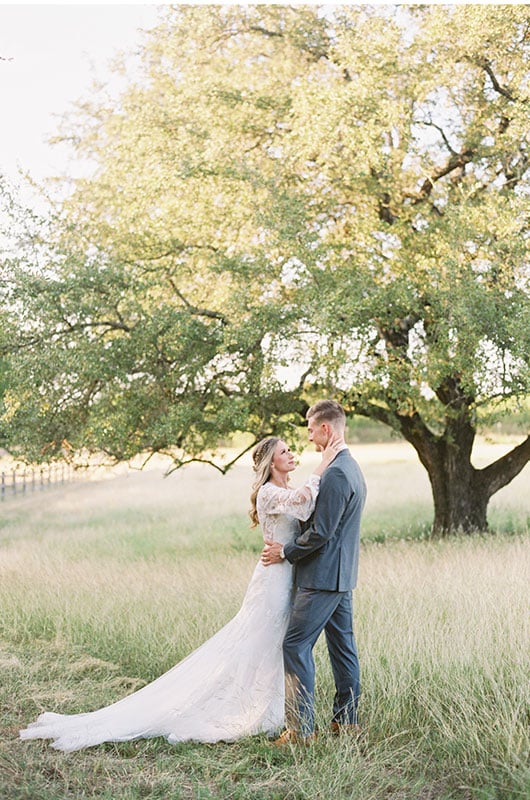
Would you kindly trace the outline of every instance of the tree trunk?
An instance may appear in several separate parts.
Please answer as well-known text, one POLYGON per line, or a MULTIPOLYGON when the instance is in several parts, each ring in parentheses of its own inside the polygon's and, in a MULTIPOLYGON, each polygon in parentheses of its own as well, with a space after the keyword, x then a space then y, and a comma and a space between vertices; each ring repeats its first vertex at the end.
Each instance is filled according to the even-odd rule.
POLYGON ((487 513, 488 503, 493 494, 511 482, 530 460, 530 436, 503 456, 482 469, 475 468, 470 461, 476 432, 472 411, 473 399, 462 392, 457 380, 449 377, 437 390, 438 396, 448 410, 445 419, 445 428, 442 434, 436 435, 424 421, 417 411, 405 414, 371 403, 361 406, 358 402, 354 408, 359 413, 382 422, 399 431, 415 449, 421 462, 427 471, 431 485, 434 504, 433 534, 443 536, 452 533, 468 533, 488 530, 487 513))
POLYGON ((429 466, 428 472, 433 494, 434 508, 433 534, 442 536, 452 533, 469 533, 475 531, 486 531, 488 526, 487 519, 487 508, 490 496, 485 489, 484 483, 477 479, 479 472, 471 464, 468 453, 463 451, 455 444, 449 445, 442 439, 437 446, 437 456, 429 466))
POLYGON ((471 453, 476 432, 471 424, 460 424, 451 426, 451 432, 438 437, 433 436, 426 428, 417 426, 413 437, 407 436, 408 440, 412 443, 427 471, 431 485, 434 505, 433 534, 441 536, 458 532, 467 533, 487 530, 487 508, 490 495, 485 482, 479 480, 480 471, 476 470, 471 463, 471 453))
POLYGON ((443 536, 452 533, 468 533, 488 530, 487 513, 488 503, 493 494, 512 480, 530 460, 530 437, 497 460, 482 469, 475 468, 470 461, 475 432, 473 425, 452 426, 451 434, 437 437, 420 424, 414 426, 414 435, 408 430, 402 429, 408 440, 415 448, 428 473, 433 494, 434 508, 433 534, 443 536))

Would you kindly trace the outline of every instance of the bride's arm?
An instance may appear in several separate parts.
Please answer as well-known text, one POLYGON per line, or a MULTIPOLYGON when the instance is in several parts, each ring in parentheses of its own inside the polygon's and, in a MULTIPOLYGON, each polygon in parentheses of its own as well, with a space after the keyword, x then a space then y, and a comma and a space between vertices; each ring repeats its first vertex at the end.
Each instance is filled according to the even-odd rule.
POLYGON ((314 509, 320 485, 320 476, 313 474, 302 487, 295 489, 284 488, 268 483, 260 488, 257 499, 258 514, 288 514, 300 520, 304 521, 309 518, 314 509))
POLYGON ((342 443, 331 440, 322 453, 322 460, 314 469, 312 474, 303 486, 297 489, 284 488, 269 482, 260 487, 257 498, 258 517, 261 514, 288 514, 302 521, 307 521, 314 510, 319 489, 321 476, 342 448, 342 443))

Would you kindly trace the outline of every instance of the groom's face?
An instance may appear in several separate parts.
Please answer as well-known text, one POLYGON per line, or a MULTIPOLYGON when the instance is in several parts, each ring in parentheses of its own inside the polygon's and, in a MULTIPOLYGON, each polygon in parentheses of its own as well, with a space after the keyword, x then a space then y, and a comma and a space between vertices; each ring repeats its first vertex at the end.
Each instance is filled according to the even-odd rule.
POLYGON ((329 440, 330 431, 328 423, 325 422, 317 423, 313 417, 308 418, 308 435, 309 441, 313 443, 318 452, 322 451, 326 446, 329 440))

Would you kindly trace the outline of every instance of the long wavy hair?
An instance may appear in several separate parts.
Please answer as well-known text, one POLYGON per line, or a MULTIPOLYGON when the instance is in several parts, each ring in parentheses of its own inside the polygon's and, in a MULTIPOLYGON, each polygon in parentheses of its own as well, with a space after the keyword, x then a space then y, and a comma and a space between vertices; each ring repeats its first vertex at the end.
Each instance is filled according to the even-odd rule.
POLYGON ((274 454, 277 445, 280 440, 280 437, 267 437, 259 442, 252 452, 253 464, 253 468, 256 476, 252 488, 252 492, 250 498, 251 507, 249 513, 252 528, 256 527, 259 523, 256 506, 256 502, 259 489, 271 478, 271 471, 274 454))

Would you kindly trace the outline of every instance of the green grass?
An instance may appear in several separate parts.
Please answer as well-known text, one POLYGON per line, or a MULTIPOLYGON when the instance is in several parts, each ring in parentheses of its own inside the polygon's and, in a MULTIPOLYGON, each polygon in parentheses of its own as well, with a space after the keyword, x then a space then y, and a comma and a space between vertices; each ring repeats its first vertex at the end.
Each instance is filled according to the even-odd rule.
MULTIPOLYGON (((332 739, 324 732, 313 749, 277 752, 263 736, 228 745, 168 744, 163 739, 102 746, 68 755, 55 752, 44 742, 19 742, 17 731, 44 709, 71 712, 89 710, 113 701, 158 676, 212 634, 237 611, 260 547, 259 531, 249 531, 246 514, 251 473, 247 460, 225 478, 200 465, 162 479, 156 470, 52 490, 2 504, 0 532, 0 798, 8 800, 66 800, 72 798, 195 800, 350 800, 521 800, 530 794, 528 681, 530 548, 528 534, 529 469, 496 497, 489 516, 496 533, 431 542, 426 536, 431 514, 427 479, 405 446, 398 444, 354 447, 369 484, 359 587, 355 592, 356 624, 363 674, 361 713, 364 735, 359 743, 332 739)), ((316 650, 318 677, 317 717, 325 732, 333 684, 324 645, 319 641, 316 650)), ((305 456, 298 475, 307 475, 314 456, 305 456)))

